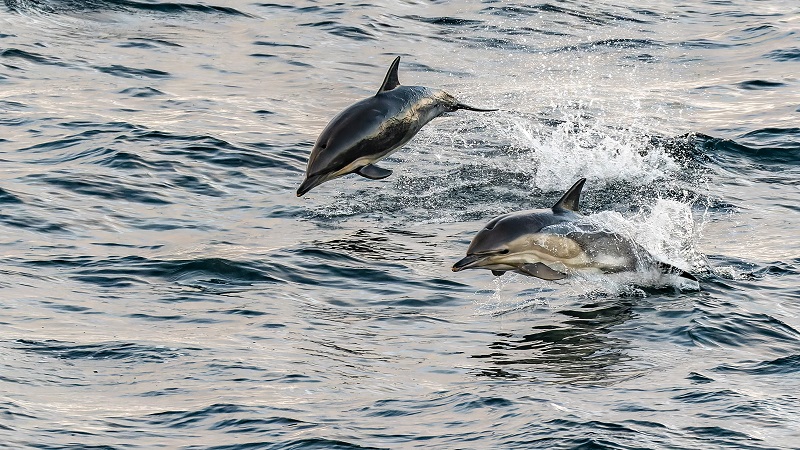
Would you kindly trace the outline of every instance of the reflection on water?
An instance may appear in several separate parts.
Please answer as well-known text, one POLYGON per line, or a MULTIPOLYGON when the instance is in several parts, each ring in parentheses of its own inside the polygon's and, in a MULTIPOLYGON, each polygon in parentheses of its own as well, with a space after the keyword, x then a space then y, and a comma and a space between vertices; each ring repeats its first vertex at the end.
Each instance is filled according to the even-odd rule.
POLYGON ((542 380, 557 382, 600 384, 612 383, 637 374, 634 370, 624 364, 632 358, 625 352, 631 343, 612 334, 614 326, 623 323, 633 315, 630 301, 615 300, 586 304, 573 309, 564 309, 554 312, 553 323, 533 325, 529 334, 497 333, 497 340, 489 345, 490 353, 475 355, 471 357, 486 360, 491 366, 481 370, 480 374, 486 376, 519 379, 542 380))

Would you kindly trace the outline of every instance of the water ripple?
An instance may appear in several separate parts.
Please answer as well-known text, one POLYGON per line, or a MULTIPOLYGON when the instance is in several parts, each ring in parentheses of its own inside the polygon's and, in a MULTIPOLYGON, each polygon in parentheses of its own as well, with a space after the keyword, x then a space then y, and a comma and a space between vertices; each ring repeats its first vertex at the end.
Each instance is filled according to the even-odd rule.
POLYGON ((800 60, 800 48, 788 48, 786 49, 780 49, 774 50, 764 55, 765 57, 773 59, 777 61, 784 62, 788 62, 800 60))
POLYGON ((319 28, 323 29, 334 35, 359 41, 366 40, 373 40, 377 38, 374 35, 368 31, 360 27, 343 25, 335 21, 327 20, 318 22, 300 24, 300 26, 319 28))
POLYGON ((133 364, 145 362, 152 363, 159 363, 184 356, 189 352, 200 350, 199 348, 190 348, 178 349, 143 345, 138 343, 122 342, 111 342, 91 344, 80 344, 51 340, 42 341, 26 339, 18 339, 16 349, 41 355, 66 360, 79 360, 83 359, 102 360, 121 360, 127 363, 133 364))
POLYGON ((134 12, 154 12, 170 14, 185 13, 200 13, 250 17, 250 15, 230 7, 188 3, 156 2, 148 3, 129 0, 66 0, 62 1, 46 0, 4 0, 10 10, 20 13, 70 14, 80 12, 104 10, 134 12))
POLYGON ((750 375, 772 375, 791 374, 800 371, 800 355, 795 354, 767 361, 743 361, 737 364, 727 364, 719 366, 712 370, 722 373, 742 373, 750 375))
POLYGON ((165 95, 165 94, 157 89, 150 87, 144 87, 140 88, 136 87, 132 87, 124 89, 119 92, 120 94, 124 94, 134 98, 144 98, 165 95))
POLYGON ((26 177, 32 183, 43 183, 68 190, 77 194, 100 198, 108 200, 118 200, 157 205, 166 205, 172 203, 163 192, 163 186, 160 182, 151 187, 121 185, 114 176, 93 175, 89 177, 84 174, 77 174, 58 171, 51 175, 30 175, 26 177))
POLYGON ((167 72, 147 68, 141 69, 123 66, 124 65, 115 64, 110 66, 97 66, 96 69, 104 73, 120 77, 129 78, 137 78, 141 77, 145 78, 156 79, 166 78, 172 76, 167 72))
POLYGON ((744 81, 737 84, 740 88, 749 90, 768 89, 778 88, 786 86, 784 83, 764 80, 751 80, 747 81, 744 81))
POLYGON ((700 318, 692 320, 692 325, 685 331, 696 344, 706 346, 730 346, 735 347, 759 345, 779 351, 785 345, 793 346, 800 342, 800 333, 792 327, 779 319, 763 314, 750 314, 732 313, 724 315, 710 313, 700 318))
POLYGON ((50 65, 62 67, 69 67, 70 65, 61 61, 60 59, 56 57, 43 55, 38 53, 25 51, 23 50, 13 48, 9 48, 0 52, 0 57, 14 59, 19 59, 38 64, 46 65, 50 65))
POLYGON ((218 292, 238 287, 250 286, 256 283, 281 283, 282 281, 270 275, 270 269, 256 263, 232 261, 220 258, 214 258, 187 260, 166 260, 150 259, 134 256, 126 256, 97 260, 82 258, 54 261, 50 263, 43 261, 36 264, 54 264, 67 267, 74 266, 73 277, 77 280, 108 287, 113 286, 121 287, 150 280, 164 280, 191 287, 218 292))

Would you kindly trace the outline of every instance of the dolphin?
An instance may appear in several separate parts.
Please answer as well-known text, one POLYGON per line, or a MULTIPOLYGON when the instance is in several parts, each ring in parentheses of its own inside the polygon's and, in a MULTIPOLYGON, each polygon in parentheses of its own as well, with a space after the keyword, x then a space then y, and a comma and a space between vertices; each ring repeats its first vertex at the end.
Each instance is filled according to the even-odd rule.
POLYGON ((697 281, 693 275, 669 264, 659 261, 643 248, 630 239, 595 226, 579 222, 583 216, 578 213, 580 194, 586 179, 582 178, 575 183, 552 208, 518 212, 499 216, 490 221, 472 240, 465 257, 454 264, 452 270, 456 272, 467 269, 487 269, 497 276, 503 275, 507 270, 547 280, 559 280, 580 269, 594 269, 604 273, 615 273, 653 267, 664 273, 675 273, 684 278, 697 281))
POLYGON ((459 102, 451 95, 443 91, 420 86, 404 86, 399 84, 398 71, 400 56, 393 61, 378 92, 373 96, 349 106, 330 121, 319 136, 312 150, 308 161, 305 178, 297 191, 298 198, 313 188, 325 182, 354 172, 369 179, 382 179, 391 175, 392 171, 375 165, 378 161, 388 156, 410 140, 425 124, 444 113, 462 109, 474 111, 497 111, 469 106, 459 102))

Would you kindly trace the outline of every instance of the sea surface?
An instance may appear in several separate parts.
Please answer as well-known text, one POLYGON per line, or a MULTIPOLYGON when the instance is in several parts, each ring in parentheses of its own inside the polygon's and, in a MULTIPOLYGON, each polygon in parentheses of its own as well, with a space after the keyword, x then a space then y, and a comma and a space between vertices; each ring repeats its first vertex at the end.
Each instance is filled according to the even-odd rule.
POLYGON ((489 449, 800 449, 800 4, 797 0, 477 1, 304 1, 2 0, 0 11, 0 448, 18 449, 347 449, 364 448, 489 449), (635 240, 659 258, 696 274, 699 285, 648 272, 608 275, 584 274, 555 283, 511 273, 496 278, 487 270, 450 271, 478 230, 499 213, 549 207, 580 177, 588 178, 581 206, 588 217, 635 240), (461 111, 436 119, 382 165, 395 173, 381 182, 350 175, 321 185, 302 198, 295 195, 316 137, 337 111, 376 92, 394 56, 400 56, 400 83, 441 88, 473 106, 500 109, 492 114, 461 111))

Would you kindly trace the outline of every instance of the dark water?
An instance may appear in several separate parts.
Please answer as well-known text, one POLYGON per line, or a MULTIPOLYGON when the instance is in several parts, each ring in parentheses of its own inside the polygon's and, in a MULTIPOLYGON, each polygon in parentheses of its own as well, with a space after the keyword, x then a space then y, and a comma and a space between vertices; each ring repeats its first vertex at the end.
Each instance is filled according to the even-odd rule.
POLYGON ((7 0, 0 7, 0 379, 0 446, 10 448, 248 448, 800 448, 800 4, 794 0, 753 1, 513 2, 183 2, 112 0, 7 0), (588 177, 584 205, 591 217, 622 230, 660 257, 699 275, 699 290, 646 274, 578 278, 557 284, 510 274, 496 280, 488 271, 450 272, 476 231, 495 214, 551 205, 578 177, 588 177), (300 200, 295 197, 312 143, 327 121, 343 107, 376 91, 393 56, 401 54, 400 82, 446 89, 468 103, 503 110, 492 114, 461 112, 436 120, 384 164, 396 173, 382 182, 351 176, 324 184, 300 200))

